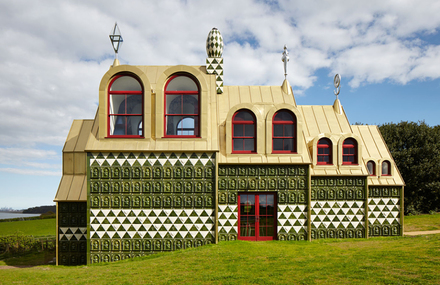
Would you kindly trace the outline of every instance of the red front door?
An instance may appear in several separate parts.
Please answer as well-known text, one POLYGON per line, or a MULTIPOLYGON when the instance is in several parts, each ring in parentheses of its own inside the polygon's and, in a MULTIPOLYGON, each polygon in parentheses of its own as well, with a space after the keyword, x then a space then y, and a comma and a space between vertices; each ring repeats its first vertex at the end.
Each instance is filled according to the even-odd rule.
POLYGON ((238 212, 239 217, 238 230, 239 234, 238 239, 243 240, 264 241, 262 240, 273 240, 276 232, 276 213, 275 211, 276 203, 274 194, 257 194, 241 193, 238 198, 239 207, 238 212))

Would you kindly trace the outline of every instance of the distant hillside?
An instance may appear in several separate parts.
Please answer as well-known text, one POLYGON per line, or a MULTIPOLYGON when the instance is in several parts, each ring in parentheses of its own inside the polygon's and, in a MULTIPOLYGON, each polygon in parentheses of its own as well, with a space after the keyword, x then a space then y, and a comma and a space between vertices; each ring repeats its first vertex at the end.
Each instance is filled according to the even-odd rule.
POLYGON ((24 213, 35 214, 39 214, 46 213, 50 211, 55 213, 56 211, 56 206, 54 205, 50 205, 52 206, 41 206, 30 208, 27 209, 22 212, 24 213))

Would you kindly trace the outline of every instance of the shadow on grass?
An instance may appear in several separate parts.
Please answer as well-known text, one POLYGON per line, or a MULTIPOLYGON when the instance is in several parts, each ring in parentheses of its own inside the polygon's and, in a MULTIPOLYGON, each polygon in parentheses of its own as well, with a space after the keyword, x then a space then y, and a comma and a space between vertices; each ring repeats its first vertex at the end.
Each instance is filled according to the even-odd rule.
POLYGON ((29 267, 43 265, 47 265, 56 264, 55 259, 55 251, 34 251, 29 253, 13 255, 8 254, 4 254, 0 255, 0 266, 8 266, 21 267, 25 266, 29 267))

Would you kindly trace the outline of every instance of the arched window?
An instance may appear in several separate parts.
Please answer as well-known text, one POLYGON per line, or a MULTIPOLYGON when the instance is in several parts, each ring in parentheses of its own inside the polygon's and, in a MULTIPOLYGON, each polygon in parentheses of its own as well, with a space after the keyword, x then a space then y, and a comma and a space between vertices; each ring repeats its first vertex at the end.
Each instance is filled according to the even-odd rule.
POLYGON ((375 162, 371 160, 367 162, 367 169, 369 173, 370 176, 374 176, 376 174, 375 171, 375 162))
POLYGON ((388 161, 383 161, 382 164, 382 176, 390 176, 391 174, 391 169, 390 162, 388 161))
POLYGON ((333 164, 332 161, 332 145, 331 141, 327 138, 322 138, 318 141, 317 146, 317 164, 324 165, 329 165, 333 164))
POLYGON ((273 123, 273 153, 292 153, 296 152, 296 139, 295 132, 296 118, 290 111, 286 110, 281 110, 274 114, 273 123))
POLYGON ((232 136, 233 152, 238 153, 251 153, 256 151, 256 121, 255 117, 253 113, 247 110, 240 110, 233 115, 232 122, 232 136))
POLYGON ((357 141, 352 138, 348 138, 344 140, 343 145, 343 164, 348 165, 358 164, 357 157, 357 141))
POLYGON ((170 78, 165 87, 165 136, 171 137, 175 136, 184 137, 199 137, 200 120, 199 116, 199 88, 197 83, 190 76, 184 75, 175 75, 170 78))
POLYGON ((142 137, 143 133, 141 129, 140 133, 138 126, 143 122, 143 90, 139 81, 133 77, 126 75, 119 75, 114 77, 110 83, 108 91, 108 136, 117 137, 142 137))

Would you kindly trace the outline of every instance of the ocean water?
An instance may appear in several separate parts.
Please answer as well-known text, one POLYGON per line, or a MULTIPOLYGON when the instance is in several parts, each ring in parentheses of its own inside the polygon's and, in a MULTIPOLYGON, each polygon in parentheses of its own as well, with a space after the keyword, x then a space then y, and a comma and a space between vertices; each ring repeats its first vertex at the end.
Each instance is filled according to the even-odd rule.
POLYGON ((4 212, 0 212, 0 219, 10 219, 14 218, 27 217, 40 216, 40 214, 32 214, 16 213, 4 212))

